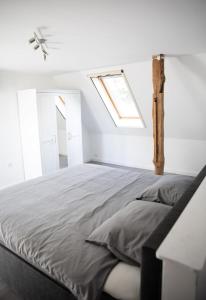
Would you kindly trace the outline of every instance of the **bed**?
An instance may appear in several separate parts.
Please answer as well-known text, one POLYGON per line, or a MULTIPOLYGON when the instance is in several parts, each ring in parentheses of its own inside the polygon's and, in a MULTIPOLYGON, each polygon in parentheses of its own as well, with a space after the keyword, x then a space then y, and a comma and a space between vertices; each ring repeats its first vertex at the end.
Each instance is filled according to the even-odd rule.
MULTIPOLYGON (((103 290, 105 283, 114 268, 119 265, 119 260, 107 250, 85 242, 86 237, 97 227, 116 212, 136 199, 137 195, 143 190, 157 181, 158 177, 147 171, 140 171, 126 170, 89 164, 85 164, 74 168, 62 170, 48 177, 39 178, 4 190, 0 192, 0 203, 1 207, 0 214, 1 225, 0 230, 0 277, 23 299, 29 300, 88 299, 115 299, 103 290)), ((197 177, 192 185, 164 220, 151 235, 143 247, 141 270, 141 282, 139 286, 141 300, 154 299, 160 299, 161 285, 161 263, 155 256, 156 250, 186 205, 206 174, 205 168, 197 177)))

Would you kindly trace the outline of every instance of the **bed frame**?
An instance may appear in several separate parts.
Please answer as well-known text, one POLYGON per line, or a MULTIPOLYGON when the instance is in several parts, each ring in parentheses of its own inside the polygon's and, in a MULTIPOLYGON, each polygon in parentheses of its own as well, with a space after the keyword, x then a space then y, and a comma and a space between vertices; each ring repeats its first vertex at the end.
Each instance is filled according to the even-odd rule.
MULTIPOLYGON (((21 297, 21 300, 76 300, 75 296, 61 283, 51 278, 41 271, 21 258, 4 246, 0 244, 0 277, 8 286, 12 290, 21 297)), ((162 265, 162 261, 156 258, 156 251, 188 203, 206 175, 206 165, 195 179, 190 187, 163 221, 152 234, 143 246, 141 274, 141 287, 140 291, 141 295, 140 300, 161 300, 162 265)), ((105 293, 102 293, 100 300, 116 300, 105 293)))

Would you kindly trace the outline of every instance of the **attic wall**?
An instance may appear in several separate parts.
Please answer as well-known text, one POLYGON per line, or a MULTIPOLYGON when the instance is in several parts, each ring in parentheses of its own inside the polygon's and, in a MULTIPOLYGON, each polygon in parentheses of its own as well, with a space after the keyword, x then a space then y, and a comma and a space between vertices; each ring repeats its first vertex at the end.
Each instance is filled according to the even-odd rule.
POLYGON ((0 72, 0 139, 1 143, 0 152, 0 187, 15 184, 24 180, 23 163, 22 158, 21 143, 19 125, 18 114, 17 97, 16 93, 18 90, 30 88, 37 88, 41 89, 52 88, 54 87, 54 82, 51 77, 45 76, 17 73, 9 72, 0 72))
MULTIPOLYGON (((153 158, 153 142, 152 137, 145 137, 129 135, 97 134, 91 134, 92 146, 92 156, 93 160, 102 162, 111 163, 119 165, 124 165, 132 167, 137 167, 149 169, 154 169, 154 166, 152 162, 153 158)), ((172 138, 165 138, 165 171, 167 172, 190 175, 196 175, 202 168, 205 164, 206 150, 206 142, 201 140, 176 139, 172 138)))
MULTIPOLYGON (((152 159, 153 154, 152 135, 152 76, 151 61, 144 61, 146 62, 136 63, 107 68, 70 73, 57 76, 54 78, 57 85, 61 88, 73 88, 82 90, 85 108, 85 121, 91 134, 91 159, 114 163, 146 168, 153 168, 152 159), (133 92, 146 124, 146 129, 124 129, 115 127, 100 97, 87 76, 91 73, 116 69, 124 69, 133 92)), ((165 63, 166 82, 165 87, 165 138, 166 160, 166 170, 173 172, 195 174, 205 164, 206 152, 206 91, 205 87, 206 81, 206 54, 187 56, 167 57, 165 63)))

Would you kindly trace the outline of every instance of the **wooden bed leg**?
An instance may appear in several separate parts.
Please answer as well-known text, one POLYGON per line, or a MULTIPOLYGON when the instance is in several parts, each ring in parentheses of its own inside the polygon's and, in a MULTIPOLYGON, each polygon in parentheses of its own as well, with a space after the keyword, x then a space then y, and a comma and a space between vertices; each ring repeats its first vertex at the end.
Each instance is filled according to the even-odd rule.
POLYGON ((164 56, 165 55, 161 54, 157 56, 153 56, 152 64, 153 80, 153 109, 152 113, 153 119, 153 127, 154 149, 154 157, 153 162, 155 166, 155 174, 159 175, 163 175, 164 171, 164 115, 164 84, 165 80, 164 69, 164 56))

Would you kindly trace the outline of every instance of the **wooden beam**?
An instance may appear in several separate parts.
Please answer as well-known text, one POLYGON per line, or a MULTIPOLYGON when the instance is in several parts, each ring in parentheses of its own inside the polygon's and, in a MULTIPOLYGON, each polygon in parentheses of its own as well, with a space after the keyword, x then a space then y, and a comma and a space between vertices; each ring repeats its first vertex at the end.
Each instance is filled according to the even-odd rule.
POLYGON ((153 127, 154 149, 154 155, 153 162, 155 166, 155 174, 159 175, 163 175, 164 171, 164 160, 165 162, 164 155, 164 84, 165 80, 164 69, 164 54, 153 56, 152 62, 153 82, 153 109, 152 113, 153 117, 153 127))

